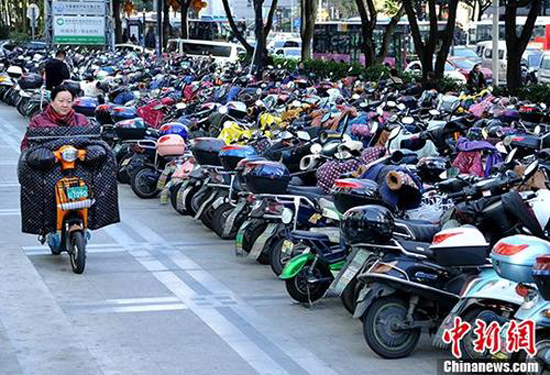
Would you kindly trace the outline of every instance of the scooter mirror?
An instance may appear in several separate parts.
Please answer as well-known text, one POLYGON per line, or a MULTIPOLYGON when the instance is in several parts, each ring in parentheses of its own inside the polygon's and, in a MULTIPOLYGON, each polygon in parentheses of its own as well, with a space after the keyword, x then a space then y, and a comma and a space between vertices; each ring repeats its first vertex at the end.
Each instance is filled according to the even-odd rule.
POLYGON ((409 116, 402 118, 402 123, 408 125, 413 124, 414 122, 414 118, 409 116))
POLYGON ((366 102, 361 102, 359 105, 360 108, 366 108, 368 105, 368 103, 366 102))
POLYGON ((331 117, 331 114, 332 113, 328 112, 324 114, 321 119, 321 123, 323 124, 328 121, 331 117))
POLYGON ((534 130, 534 134, 537 135, 539 135, 541 133, 541 129, 540 125, 537 125, 534 130))
POLYGON ((393 128, 390 133, 388 137, 389 142, 390 141, 396 138, 399 134, 401 130, 401 128, 397 126, 398 127, 393 128))
POLYGON ((440 115, 440 111, 435 109, 433 109, 429 111, 429 114, 433 116, 437 116, 440 115))
POLYGON ((223 115, 227 114, 228 112, 228 108, 225 106, 221 106, 218 108, 218 112, 223 115))
POLYGON ((399 103, 397 106, 398 109, 402 111, 406 109, 406 107, 403 103, 399 103))
POLYGON ((370 133, 372 134, 376 134, 378 131, 379 126, 378 122, 373 122, 370 129, 370 133))
POLYGON ((352 97, 353 100, 357 100, 360 99, 360 95, 356 93, 357 94, 353 94, 352 97))
POLYGON ((311 140, 311 136, 307 132, 303 131, 298 131, 297 134, 298 139, 302 140, 303 141, 307 141, 311 140))
POLYGON ((528 166, 527 167, 525 170, 524 175, 524 180, 529 180, 535 174, 538 169, 539 164, 538 161, 539 160, 536 160, 528 166))
POLYGON ((377 108, 376 111, 379 116, 383 116, 384 112, 382 106, 381 106, 377 108))
POLYGON ((539 105, 542 110, 546 110, 547 109, 547 105, 544 103, 540 103, 539 105))
POLYGON ((397 105, 395 101, 389 101, 386 103, 388 107, 393 108, 397 107, 397 105))
POLYGON ((508 154, 505 160, 506 165, 507 164, 510 164, 514 159, 515 156, 517 152, 517 148, 513 148, 508 154))
POLYGON ((314 143, 310 148, 310 152, 313 154, 317 154, 321 153, 322 149, 323 148, 321 144, 317 143, 314 143))
POLYGON ((482 135, 484 139, 487 139, 489 135, 487 130, 485 129, 487 128, 482 128, 481 133, 482 131, 482 135))
POLYGON ((181 110, 183 110, 188 106, 184 103, 177 103, 176 105, 176 109, 181 110))
POLYGON ((351 65, 348 69, 348 73, 351 73, 353 71, 353 67, 351 65))
POLYGON ((255 105, 257 107, 263 107, 263 102, 260 100, 256 100, 255 105))

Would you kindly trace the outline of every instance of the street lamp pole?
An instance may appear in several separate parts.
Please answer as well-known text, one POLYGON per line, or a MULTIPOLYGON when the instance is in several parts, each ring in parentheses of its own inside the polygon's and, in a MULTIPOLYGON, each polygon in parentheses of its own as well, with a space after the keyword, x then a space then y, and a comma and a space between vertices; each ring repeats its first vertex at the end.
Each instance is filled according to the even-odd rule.
POLYGON ((499 0, 493 0, 493 18, 492 41, 492 59, 493 81, 493 85, 494 87, 498 86, 499 82, 499 47, 498 49, 499 41, 499 6, 500 8, 499 0))
POLYGON ((157 0, 157 7, 156 11, 157 11, 156 17, 157 23, 157 56, 159 60, 161 59, 163 42, 162 38, 163 38, 162 12, 163 10, 163 0, 157 0))

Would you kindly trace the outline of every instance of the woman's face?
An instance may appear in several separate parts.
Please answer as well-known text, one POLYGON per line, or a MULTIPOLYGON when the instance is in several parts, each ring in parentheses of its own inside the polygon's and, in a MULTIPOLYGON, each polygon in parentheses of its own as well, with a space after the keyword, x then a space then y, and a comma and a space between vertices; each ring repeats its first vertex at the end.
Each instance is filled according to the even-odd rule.
POLYGON ((73 98, 71 94, 67 91, 63 91, 58 93, 56 97, 51 104, 56 113, 61 116, 65 116, 71 111, 73 102, 73 98))

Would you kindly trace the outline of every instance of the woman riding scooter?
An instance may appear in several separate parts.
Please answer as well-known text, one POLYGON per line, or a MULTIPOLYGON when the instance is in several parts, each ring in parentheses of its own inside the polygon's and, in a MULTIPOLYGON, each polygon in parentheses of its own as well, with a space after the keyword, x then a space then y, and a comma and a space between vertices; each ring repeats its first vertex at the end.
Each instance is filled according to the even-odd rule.
MULTIPOLYGON (((53 89, 51 93, 51 103, 45 108, 43 112, 34 117, 28 127, 29 128, 40 128, 64 126, 89 126, 90 124, 89 120, 83 115, 75 112, 72 107, 74 98, 74 93, 68 88, 62 85, 53 89)), ((21 144, 21 151, 25 151, 28 147, 28 141, 26 135, 21 144)))
MULTIPOLYGON (((28 127, 29 129, 36 128, 47 128, 69 126, 79 126, 81 127, 90 126, 89 120, 83 115, 75 112, 72 106, 74 98, 73 91, 62 85, 54 88, 51 93, 51 103, 45 108, 43 112, 34 117, 28 127)), ((60 237, 58 233, 50 233, 46 236, 46 240, 53 253, 58 254, 61 243, 60 237)), ((28 140, 26 134, 21 143, 21 152, 28 150, 28 140)))

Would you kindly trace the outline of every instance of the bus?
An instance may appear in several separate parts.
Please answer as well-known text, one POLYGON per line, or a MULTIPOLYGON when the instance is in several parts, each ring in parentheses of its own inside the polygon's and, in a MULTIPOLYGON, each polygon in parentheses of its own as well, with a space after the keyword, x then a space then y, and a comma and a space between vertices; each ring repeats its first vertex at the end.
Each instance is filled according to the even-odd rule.
MULTIPOLYGON (((327 61, 334 61, 350 63, 355 62, 364 65, 365 60, 361 49, 362 43, 361 21, 358 17, 343 21, 339 21, 319 22, 315 24, 313 43, 313 57, 327 61)), ((384 62, 399 68, 405 67, 414 57, 415 49, 408 22, 405 18, 400 20, 395 28, 388 47, 388 53, 384 62)), ((381 45, 384 32, 391 19, 378 19, 374 34, 375 46, 378 47, 381 45)), ((421 33, 425 36, 429 31, 429 22, 420 21, 419 26, 421 33)), ((446 22, 438 22, 439 31, 444 30, 446 22)))
MULTIPOLYGON (((481 42, 490 41, 492 38, 493 20, 491 18, 475 22, 471 22, 468 27, 467 36, 467 45, 474 46, 481 42)), ((546 37, 546 26, 550 24, 550 17, 543 16, 539 16, 536 21, 531 40, 533 42, 543 43, 543 41, 546 37)), ((521 31, 526 21, 527 17, 520 16, 516 18, 518 36, 521 31)), ((505 40, 505 21, 499 21, 499 40, 505 40)))

